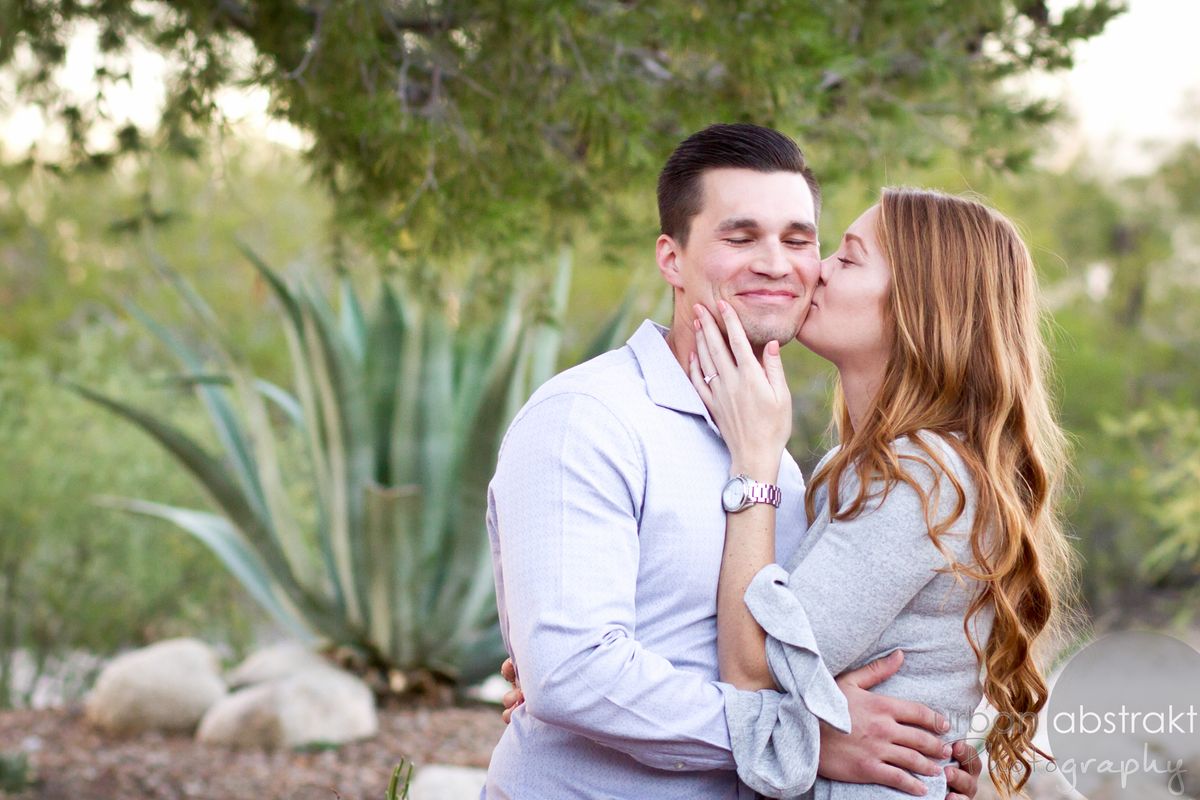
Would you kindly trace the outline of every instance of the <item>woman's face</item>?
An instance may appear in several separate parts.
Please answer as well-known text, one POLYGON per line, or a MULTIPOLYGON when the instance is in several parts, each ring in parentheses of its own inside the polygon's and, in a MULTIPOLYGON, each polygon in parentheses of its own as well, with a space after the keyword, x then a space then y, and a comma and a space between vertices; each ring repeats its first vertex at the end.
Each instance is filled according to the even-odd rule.
POLYGON ((885 322, 885 309, 891 287, 891 267, 884 258, 876 237, 876 226, 879 212, 877 204, 864 212, 846 231, 836 252, 822 261, 820 276, 807 317, 797 333, 797 339, 814 352, 832 362, 842 371, 883 370, 892 342, 892 330, 885 322))

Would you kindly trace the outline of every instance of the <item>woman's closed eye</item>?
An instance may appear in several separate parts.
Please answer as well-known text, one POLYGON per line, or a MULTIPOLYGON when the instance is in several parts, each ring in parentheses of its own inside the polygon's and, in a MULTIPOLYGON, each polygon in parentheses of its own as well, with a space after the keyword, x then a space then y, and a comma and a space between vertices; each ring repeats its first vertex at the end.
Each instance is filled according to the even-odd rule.
POLYGON ((844 266, 853 266, 857 264, 852 260, 847 258, 837 257, 836 261, 838 261, 844 266))

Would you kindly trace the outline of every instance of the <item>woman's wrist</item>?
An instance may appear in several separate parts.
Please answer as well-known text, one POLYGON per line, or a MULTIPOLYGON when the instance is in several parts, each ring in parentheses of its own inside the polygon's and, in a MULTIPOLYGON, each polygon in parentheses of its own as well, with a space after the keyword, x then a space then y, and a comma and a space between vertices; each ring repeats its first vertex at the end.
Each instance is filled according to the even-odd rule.
POLYGON ((731 460, 730 476, 745 475, 759 483, 777 484, 779 475, 780 459, 776 457, 774 460, 735 458, 731 460))

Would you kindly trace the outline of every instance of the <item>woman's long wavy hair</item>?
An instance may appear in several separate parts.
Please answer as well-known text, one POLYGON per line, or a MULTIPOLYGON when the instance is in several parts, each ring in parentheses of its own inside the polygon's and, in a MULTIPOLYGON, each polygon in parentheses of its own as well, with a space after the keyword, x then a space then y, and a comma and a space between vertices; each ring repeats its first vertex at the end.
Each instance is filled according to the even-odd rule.
MULTIPOLYGON (((964 618, 964 632, 985 670, 983 694, 999 714, 985 738, 991 779, 1003 797, 1021 791, 1031 775, 1035 755, 1051 758, 1031 742, 1049 693, 1040 664, 1043 648, 1072 633, 1076 591, 1074 555, 1057 510, 1067 468, 1065 435, 1057 424, 1047 388, 1047 352, 1043 341, 1035 271, 1029 251, 1012 223, 996 211, 972 200, 924 190, 884 189, 879 205, 877 240, 892 271, 892 289, 884 310, 894 335, 883 379, 871 411, 853 429, 839 386, 835 402, 835 422, 841 448, 813 478, 812 489, 827 484, 832 518, 851 519, 865 508, 872 481, 907 483, 922 495, 931 538, 946 553, 937 540, 965 510, 965 491, 933 449, 913 437, 939 472, 949 475, 958 496, 953 518, 934 520, 930 516, 935 505, 905 470, 890 443, 923 430, 940 434, 964 459, 978 495, 970 538, 974 564, 950 564, 946 569, 982 582, 964 618), (983 649, 971 634, 970 619, 989 606, 995 611, 991 632, 983 649), (858 477, 858 494, 843 503, 838 490, 844 472, 852 469, 858 477)), ((811 519, 815 491, 807 494, 811 519)))

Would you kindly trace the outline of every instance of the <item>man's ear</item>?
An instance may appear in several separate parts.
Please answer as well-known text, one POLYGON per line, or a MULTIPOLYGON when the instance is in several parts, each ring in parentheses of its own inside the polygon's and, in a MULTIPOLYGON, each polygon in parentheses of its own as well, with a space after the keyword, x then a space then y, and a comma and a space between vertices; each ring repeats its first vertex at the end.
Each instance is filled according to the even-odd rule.
POLYGON ((668 283, 678 289, 683 287, 683 279, 681 267, 679 260, 682 248, 674 238, 666 234, 661 234, 658 238, 656 244, 656 261, 661 274, 668 283))

